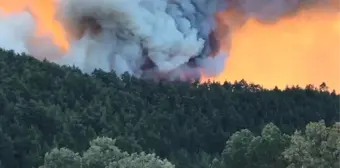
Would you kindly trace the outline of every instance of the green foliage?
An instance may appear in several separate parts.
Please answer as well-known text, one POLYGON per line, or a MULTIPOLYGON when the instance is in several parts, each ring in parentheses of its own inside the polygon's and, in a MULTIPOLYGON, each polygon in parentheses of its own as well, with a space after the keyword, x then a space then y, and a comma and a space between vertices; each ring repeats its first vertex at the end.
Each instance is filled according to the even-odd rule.
POLYGON ((40 168, 79 168, 82 166, 81 161, 82 163, 82 158, 76 153, 66 148, 63 148, 59 149, 55 148, 50 152, 45 154, 44 165, 39 167, 40 168))
POLYGON ((115 140, 109 138, 103 137, 98 138, 90 142, 90 148, 86 151, 80 156, 67 148, 55 149, 45 155, 44 165, 39 168, 176 168, 169 161, 161 159, 154 154, 139 153, 135 153, 129 154, 120 150, 115 144, 115 140))
POLYGON ((285 162, 281 154, 288 145, 289 140, 289 136, 281 133, 278 127, 271 123, 264 127, 260 136, 254 136, 249 130, 245 129, 234 133, 226 143, 226 146, 222 153, 222 158, 221 163, 217 164, 216 160, 214 164, 216 168, 220 167, 235 168, 233 167, 242 168, 254 168, 252 167, 261 168, 285 168, 285 162))
MULTIPOLYGON (((284 133, 292 133, 296 130, 304 128, 309 122, 323 119, 328 126, 339 120, 339 95, 328 92, 325 86, 320 89, 310 86, 304 89, 298 87, 288 88, 282 91, 276 89, 272 90, 266 90, 257 85, 249 84, 244 81, 220 84, 212 83, 207 84, 163 82, 158 83, 142 80, 126 75, 119 77, 112 72, 108 73, 98 70, 90 74, 84 74, 78 69, 74 67, 59 66, 52 63, 38 61, 25 55, 19 56, 11 52, 0 50, 0 160, 3 168, 30 168, 40 166, 44 161, 44 154, 51 151, 54 147, 62 146, 75 152, 80 153, 89 148, 89 141, 99 136, 115 137, 117 148, 130 153, 141 152, 154 153, 163 158, 168 158, 180 168, 198 168, 207 166, 211 161, 224 147, 225 143, 233 133, 242 129, 247 129, 253 133, 245 133, 252 142, 251 150, 244 149, 245 142, 240 142, 240 151, 227 155, 241 157, 239 153, 248 153, 244 158, 253 160, 253 164, 264 165, 265 160, 256 161, 264 153, 251 151, 268 146, 273 147, 270 143, 280 143, 277 139, 266 139, 264 133, 258 138, 263 127, 268 123, 272 122, 284 133)), ((273 159, 268 158, 269 165, 273 165, 273 159)), ((274 147, 272 153, 282 148, 274 147)), ((275 131, 269 131, 275 138, 275 131)), ((70 156, 65 154, 61 158, 70 156)))
POLYGON ((219 160, 215 158, 212 162, 210 168, 261 168, 336 168, 340 166, 340 129, 339 124, 328 128, 323 121, 318 122, 312 122, 307 125, 304 132, 296 131, 293 135, 289 136, 281 133, 281 131, 274 125, 272 123, 268 124, 263 128, 261 136, 255 137, 249 130, 245 129, 234 133, 226 143, 226 146, 221 155, 222 158, 219 160))
POLYGON ((290 146, 284 151, 283 155, 289 162, 288 168, 325 168, 335 168, 340 167, 340 128, 335 126, 331 127, 326 127, 325 123, 322 121, 317 123, 316 122, 308 124, 304 132, 296 131, 293 136, 292 134, 290 146))

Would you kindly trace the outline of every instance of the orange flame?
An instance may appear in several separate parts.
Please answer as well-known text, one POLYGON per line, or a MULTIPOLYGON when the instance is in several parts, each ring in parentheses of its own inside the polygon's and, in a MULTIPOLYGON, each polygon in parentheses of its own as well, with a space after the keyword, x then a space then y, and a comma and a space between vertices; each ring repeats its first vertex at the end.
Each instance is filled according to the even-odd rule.
POLYGON ((55 44, 56 44, 63 49, 67 50, 69 46, 69 44, 66 37, 66 33, 62 26, 55 18, 55 0, 17 0, 9 1, 1 0, 0 3, 0 9, 5 11, 7 13, 12 13, 19 12, 25 10, 29 10, 35 18, 38 26, 37 29, 36 35, 41 36, 50 35, 52 38, 55 44))
POLYGON ((257 83, 262 85, 266 88, 273 88, 275 85, 282 89, 289 85, 298 85, 303 87, 308 84, 312 84, 318 86, 324 81, 330 89, 334 89, 338 92, 340 88, 340 28, 339 13, 322 10, 309 10, 301 12, 292 18, 284 18, 273 24, 262 24, 254 20, 249 20, 240 28, 233 32, 231 40, 231 47, 229 51, 229 58, 226 63, 224 71, 218 76, 211 78, 203 78, 201 82, 212 81, 221 82, 245 79, 247 81, 257 83))

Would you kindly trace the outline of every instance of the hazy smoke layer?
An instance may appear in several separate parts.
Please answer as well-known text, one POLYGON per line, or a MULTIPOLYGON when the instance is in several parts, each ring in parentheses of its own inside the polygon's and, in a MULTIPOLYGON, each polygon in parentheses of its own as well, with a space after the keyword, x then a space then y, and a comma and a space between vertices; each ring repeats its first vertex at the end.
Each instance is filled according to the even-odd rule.
POLYGON ((312 9, 325 10, 339 10, 339 0, 229 0, 230 2, 229 4, 230 8, 237 10, 238 12, 242 14, 242 17, 238 18, 240 22, 240 20, 245 21, 249 18, 254 18, 263 23, 272 23, 284 17, 293 17, 298 12, 302 10, 312 9))
MULTIPOLYGON (((90 72, 97 68, 106 71, 114 70, 118 75, 127 72, 137 77, 174 80, 189 80, 199 78, 202 72, 208 76, 214 76, 223 70, 227 54, 219 52, 219 39, 224 38, 216 36, 224 33, 216 33, 216 21, 215 16, 218 11, 225 11, 232 8, 238 10, 242 15, 244 20, 250 17, 255 17, 261 20, 274 20, 297 10, 307 4, 319 4, 325 0, 191 0, 74 0, 58 0, 58 6, 57 17, 63 24, 70 36, 70 50, 64 55, 48 37, 38 37, 34 36, 35 28, 34 18, 27 12, 8 15, 0 14, 0 38, 5 40, 0 40, 0 47, 7 49, 12 49, 18 52, 26 52, 38 58, 46 58, 60 64, 75 65, 85 72, 90 72)), ((227 28, 219 31, 228 31, 227 28)))

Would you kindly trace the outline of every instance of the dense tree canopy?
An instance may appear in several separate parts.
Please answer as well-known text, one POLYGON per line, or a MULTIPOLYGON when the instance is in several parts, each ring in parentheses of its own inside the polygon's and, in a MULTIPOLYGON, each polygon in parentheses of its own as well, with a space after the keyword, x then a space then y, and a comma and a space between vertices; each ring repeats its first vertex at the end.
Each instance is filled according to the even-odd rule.
MULTIPOLYGON (((326 126, 330 126, 339 120, 339 95, 327 91, 325 86, 318 88, 311 86, 304 88, 294 87, 283 90, 268 90, 254 84, 249 84, 244 81, 220 84, 212 83, 208 84, 163 82, 156 83, 151 81, 140 80, 128 75, 117 77, 114 72, 108 73, 98 70, 90 74, 83 74, 78 68, 61 66, 45 61, 39 61, 27 56, 17 56, 12 52, 0 51, 0 156, 2 168, 28 168, 40 166, 44 161, 44 154, 56 147, 63 147, 75 153, 87 150, 90 146, 89 142, 99 136, 103 136, 117 139, 115 144, 120 150, 132 153, 154 153, 162 158, 167 158, 178 167, 192 168, 206 167, 214 157, 218 157, 219 153, 230 153, 226 159, 233 154, 232 150, 224 149, 226 141, 230 138, 230 149, 233 148, 232 138, 237 139, 237 135, 231 137, 232 133, 245 129, 248 129, 237 134, 249 136, 249 140, 253 141, 251 147, 254 151, 262 145, 272 147, 266 142, 279 141, 278 139, 266 139, 267 134, 279 134, 283 137, 305 127, 310 122, 324 120, 326 126), (263 132, 262 128, 269 123, 274 124, 267 126, 263 132)), ((250 149, 244 159, 255 159, 257 164, 275 165, 274 157, 259 161, 250 149)), ((276 147, 267 152, 277 152, 283 150, 283 147, 276 147)), ((286 164, 282 156, 279 164, 286 164)), ((282 146, 288 142, 279 140, 282 146)))

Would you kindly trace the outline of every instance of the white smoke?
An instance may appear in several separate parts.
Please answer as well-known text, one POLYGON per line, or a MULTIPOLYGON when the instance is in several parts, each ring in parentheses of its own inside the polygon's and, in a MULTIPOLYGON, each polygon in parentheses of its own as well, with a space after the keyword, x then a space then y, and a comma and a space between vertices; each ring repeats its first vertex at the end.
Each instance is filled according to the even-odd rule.
POLYGON ((17 53, 21 53, 28 52, 26 45, 26 41, 28 40, 30 36, 34 35, 35 25, 34 19, 33 18, 28 12, 24 12, 17 14, 5 15, 5 13, 0 10, 0 47, 7 50, 13 50, 17 52, 17 53))
POLYGON ((204 68, 208 75, 216 75, 223 70, 226 54, 221 54, 213 58, 209 56, 212 52, 214 46, 209 46, 209 40, 217 40, 208 38, 210 34, 216 26, 214 16, 217 11, 225 1, 213 0, 185 0, 135 0, 131 1, 121 0, 59 0, 58 5, 57 17, 64 24, 71 36, 70 41, 70 50, 65 54, 61 54, 60 50, 53 43, 49 37, 38 37, 34 36, 35 24, 33 17, 27 12, 13 14, 0 18, 0 38, 5 40, 0 41, 0 47, 14 50, 19 53, 25 52, 40 59, 44 58, 63 65, 75 65, 88 74, 97 68, 106 71, 114 70, 119 75, 127 72, 137 77, 150 76, 154 78, 161 76, 171 80, 178 79, 198 78, 200 74, 200 69, 204 68), (196 66, 188 66, 189 59, 195 59, 196 66), (91 18, 95 23, 85 22, 86 18, 91 18), (96 31, 92 28, 98 25, 100 30, 96 31), (147 69, 140 68, 148 62, 147 69), (72 28, 79 32, 74 32, 72 28))

